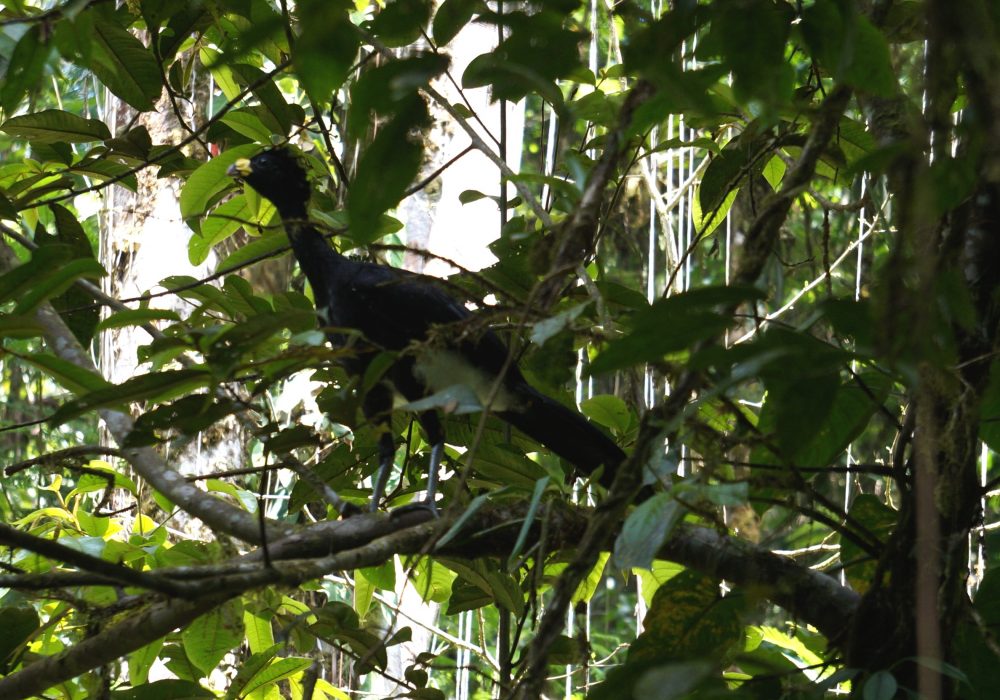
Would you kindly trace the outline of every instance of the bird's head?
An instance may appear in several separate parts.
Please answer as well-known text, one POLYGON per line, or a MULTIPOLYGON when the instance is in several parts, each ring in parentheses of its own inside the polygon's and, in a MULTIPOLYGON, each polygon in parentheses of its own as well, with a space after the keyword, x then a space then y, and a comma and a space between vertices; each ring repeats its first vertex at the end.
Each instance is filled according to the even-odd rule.
POLYGON ((281 147, 266 150, 250 158, 239 158, 228 170, 228 174, 241 179, 274 204, 284 217, 305 217, 307 204, 310 196, 310 186, 303 166, 289 149, 281 147))

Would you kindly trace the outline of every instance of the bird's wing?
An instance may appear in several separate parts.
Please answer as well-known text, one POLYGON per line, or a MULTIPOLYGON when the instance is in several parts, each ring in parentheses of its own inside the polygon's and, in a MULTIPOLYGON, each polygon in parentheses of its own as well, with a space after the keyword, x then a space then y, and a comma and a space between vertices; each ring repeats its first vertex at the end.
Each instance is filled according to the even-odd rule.
MULTIPOLYGON (((472 313, 441 288, 434 279, 375 264, 361 263, 339 285, 332 304, 345 308, 344 325, 359 329, 375 344, 390 350, 403 350, 413 342, 428 339, 431 328, 455 324, 453 341, 447 343, 449 348, 456 350, 472 364, 486 372, 499 373, 507 360, 508 348, 493 331, 461 323, 471 321, 472 313)), ((442 330, 447 338, 448 329, 442 330)), ((514 379, 508 371, 508 379, 514 379)))

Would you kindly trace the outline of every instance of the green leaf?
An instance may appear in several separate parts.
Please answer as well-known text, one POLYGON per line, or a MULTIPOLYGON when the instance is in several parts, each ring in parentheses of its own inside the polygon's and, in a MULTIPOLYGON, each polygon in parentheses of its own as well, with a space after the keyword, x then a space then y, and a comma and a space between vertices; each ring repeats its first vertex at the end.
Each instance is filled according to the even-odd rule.
POLYGON ((632 415, 628 407, 622 399, 614 395, 607 394, 594 396, 581 402, 580 407, 583 413, 592 420, 611 429, 619 434, 623 434, 629 429, 632 419, 632 415))
POLYGON ((218 271, 223 272, 235 270, 252 260, 269 256, 273 254, 277 256, 276 251, 284 249, 284 254, 288 253, 290 244, 284 232, 270 233, 250 242, 233 252, 218 265, 218 271))
POLYGON ((98 141, 111 138, 110 132, 104 123, 95 119, 86 119, 74 114, 58 110, 51 109, 10 118, 0 125, 0 129, 14 137, 44 143, 69 142, 67 143, 98 141))
POLYGON ((353 3, 343 0, 304 0, 297 4, 301 33, 294 45, 292 55, 296 70, 306 92, 314 100, 321 104, 328 103, 334 92, 343 84, 356 58, 360 41, 359 34, 350 20, 349 13, 353 8, 353 3))
POLYGON ((604 573, 608 560, 611 558, 611 554, 607 552, 601 552, 594 566, 588 574, 580 583, 573 595, 571 600, 574 605, 584 602, 588 602, 592 599, 598 588, 604 579, 604 573))
POLYGON ((199 233, 192 234, 188 246, 188 255, 190 263, 197 266, 204 262, 208 257, 214 246, 224 241, 239 230, 246 222, 250 221, 254 213, 244 194, 236 196, 220 205, 207 215, 199 233))
POLYGON ((422 161, 423 150, 418 140, 410 138, 411 129, 426 127, 429 119, 425 105, 419 97, 411 97, 393 118, 382 127, 364 154, 358 166, 356 177, 349 190, 348 210, 351 236, 358 245, 371 242, 377 232, 381 215, 391 208, 397 205, 418 171, 422 161))
POLYGON ((113 386, 99 374, 85 369, 55 356, 42 353, 24 355, 24 361, 36 367, 50 377, 60 385, 78 395, 88 392, 96 392, 113 386))
POLYGON ((877 671, 870 676, 864 683, 862 696, 864 700, 891 700, 896 697, 898 687, 898 683, 892 674, 888 671, 877 671))
POLYGON ((245 108, 246 109, 232 110, 223 116, 220 120, 238 133, 260 143, 267 143, 273 131, 265 126, 260 116, 253 109, 245 108))
POLYGON ((97 327, 98 331, 140 325, 153 321, 164 320, 177 322, 181 319, 176 312, 168 310, 148 308, 119 311, 102 320, 97 327))
POLYGON ((85 159, 71 166, 68 170, 72 172, 88 176, 99 181, 105 181, 116 177, 116 183, 135 192, 138 186, 137 177, 131 168, 116 162, 104 159, 85 159))
POLYGON ((432 28, 434 40, 440 47, 452 40, 463 27, 467 24, 478 9, 483 9, 482 0, 445 0, 440 5, 434 17, 432 28))
POLYGON ((29 641, 39 628, 40 622, 38 615, 30 605, 24 604, 10 604, 0 608, 0 627, 4 632, 0 637, 0 672, 9 673, 8 661, 21 645, 29 641))
POLYGON ((203 213, 216 195, 228 188, 233 187, 234 181, 227 173, 228 168, 239 158, 248 158, 260 150, 258 145, 244 145, 226 150, 218 156, 203 164, 189 176, 180 195, 180 208, 182 217, 187 218, 203 213))
POLYGON ((656 593, 644 623, 645 630, 633 644, 629 654, 628 663, 647 660, 659 662, 713 659, 722 665, 732 652, 743 649, 745 600, 737 593, 731 592, 725 597, 721 596, 717 580, 692 571, 686 570, 662 584, 656 593))
POLYGON ((259 68, 245 64, 236 64, 229 67, 233 74, 244 86, 256 85, 251 92, 260 103, 260 109, 254 111, 265 127, 273 133, 287 136, 290 130, 292 122, 292 114, 288 104, 273 80, 262 81, 265 75, 259 68))
POLYGON ((786 45, 794 15, 790 5, 763 0, 748 0, 739 4, 723 3, 712 6, 713 14, 710 37, 699 45, 699 55, 706 49, 715 49, 726 58, 726 63, 733 72, 733 89, 738 98, 745 101, 756 100, 775 109, 791 100, 794 75, 785 59, 786 45))
POLYGON ((561 92, 555 84, 555 79, 567 77, 582 67, 579 44, 586 35, 563 27, 565 16, 560 12, 545 10, 534 15, 508 14, 504 19, 510 26, 510 35, 492 52, 480 55, 471 61, 462 76, 462 87, 469 88, 491 86, 493 99, 518 100, 533 91, 561 109, 563 101, 561 92))
POLYGON ((314 661, 310 658, 298 657, 286 657, 274 660, 246 681, 240 690, 241 694, 239 697, 243 697, 248 694, 276 684, 280 681, 288 679, 310 667, 314 661))
POLYGON ((425 602, 445 603, 450 596, 452 583, 458 576, 453 571, 429 558, 423 556, 415 567, 414 588, 425 602))
POLYGON ((413 42, 420 38, 430 17, 431 9, 431 3, 426 0, 392 0, 385 5, 372 21, 370 25, 370 31, 388 46, 395 47, 404 46, 413 42))
POLYGON ((357 136, 363 135, 370 125, 369 115, 372 111, 384 115, 399 110, 405 110, 413 106, 419 88, 427 85, 429 81, 447 69, 449 61, 446 56, 435 54, 425 54, 393 61, 382 66, 366 71, 351 88, 351 103, 348 121, 351 133, 357 136))
POLYGON ((185 369, 158 372, 136 376, 118 385, 110 385, 87 394, 60 407, 50 419, 51 425, 58 425, 97 408, 122 406, 136 401, 153 400, 163 401, 189 393, 194 389, 206 386, 210 383, 211 375, 204 370, 185 369))
POLYGON ((128 666, 130 683, 135 687, 144 686, 148 683, 148 673, 152 666, 155 662, 164 643, 164 639, 162 638, 144 646, 128 655, 128 666))
POLYGON ((621 570, 634 568, 649 569, 657 554, 674 528, 683 516, 685 510, 673 497, 670 493, 658 493, 641 504, 628 516, 614 545, 614 565, 621 570))
POLYGON ((38 87, 41 83, 45 67, 52 53, 52 45, 43 39, 43 23, 31 24, 18 41, 6 64, 6 73, 0 89, 0 105, 6 115, 15 112, 23 97, 31 90, 38 87))
POLYGON ((242 605, 238 599, 226 603, 220 607, 200 617, 185 628, 181 635, 184 643, 184 648, 189 659, 199 670, 206 674, 213 670, 227 653, 238 645, 244 638, 244 628, 242 618, 242 605))
POLYGON ((481 412, 483 407, 475 390, 465 384, 457 384, 446 388, 427 397, 400 406, 400 410, 419 412, 436 409, 446 413, 458 415, 481 412))
POLYGON ((152 110, 162 90, 160 72, 154 56, 135 36, 118 26, 102 19, 94 21, 93 48, 91 59, 88 65, 104 86, 135 109, 141 112, 152 110))
POLYGON ((83 278, 98 279, 106 274, 103 267, 93 258, 73 260, 58 268, 53 270, 41 279, 36 280, 31 289, 21 297, 14 309, 14 314, 23 314, 33 309, 46 300, 62 293, 77 280, 83 278))
MULTIPOLYGON (((885 504, 877 497, 871 494, 859 494, 851 503, 848 513, 853 522, 857 522, 880 541, 886 542, 897 525, 900 517, 899 513, 885 504)), ((862 595, 869 590, 878 570, 878 562, 870 558, 866 551, 856 544, 853 538, 837 535, 840 545, 840 560, 844 568, 847 580, 853 589, 862 595)))
POLYGON ((822 466, 830 464, 869 426, 871 417, 878 411, 888 396, 892 383, 884 373, 873 371, 859 373, 858 380, 848 380, 837 389, 827 418, 822 423, 816 423, 792 458, 795 464, 807 466, 822 466))
MULTIPOLYGON (((93 339, 100 316, 100 307, 94 294, 80 285, 73 284, 63 293, 50 299, 52 305, 83 347, 88 347, 93 339)), ((48 205, 54 220, 56 235, 51 238, 36 232, 36 242, 45 247, 53 242, 70 246, 76 257, 92 261, 93 266, 97 264, 92 245, 83 227, 74 214, 60 204, 52 204, 48 205)))
POLYGON ((44 328, 33 318, 25 316, 15 316, 3 313, 0 313, 0 339, 5 338, 25 338, 38 337, 44 334, 44 328))
POLYGON ((895 93, 898 85, 886 38, 861 14, 853 3, 845 3, 834 0, 819 0, 803 11, 801 28, 811 51, 824 69, 836 78, 860 90, 883 97, 892 97, 895 93))
POLYGON ((594 359, 589 368, 590 374, 597 374, 643 363, 657 361, 667 354, 682 351, 698 341, 713 338, 729 326, 730 321, 715 311, 716 307, 733 305, 745 301, 761 298, 761 291, 751 288, 721 287, 707 287, 659 300, 651 306, 635 313, 631 332, 623 338, 613 341, 594 359))
POLYGON ((570 327, 576 319, 590 304, 590 299, 583 303, 574 306, 547 319, 537 322, 532 328, 530 339, 533 344, 542 345, 549 339, 563 330, 570 327))

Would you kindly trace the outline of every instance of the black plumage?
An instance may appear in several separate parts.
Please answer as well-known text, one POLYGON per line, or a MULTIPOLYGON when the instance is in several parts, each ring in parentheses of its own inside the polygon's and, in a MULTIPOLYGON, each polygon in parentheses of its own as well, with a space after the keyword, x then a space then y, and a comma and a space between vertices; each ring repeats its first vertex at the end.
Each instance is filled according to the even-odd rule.
MULTIPOLYGON (((531 387, 515 364, 508 361, 508 348, 494 332, 450 333, 446 329, 432 334, 432 329, 470 320, 470 311, 447 294, 432 279, 387 266, 348 259, 334 250, 308 219, 309 184, 302 166, 288 149, 269 149, 250 159, 240 159, 230 170, 277 206, 297 260, 312 287, 318 310, 333 345, 342 346, 346 339, 336 328, 360 331, 368 343, 342 361, 347 372, 360 377, 381 349, 401 353, 380 382, 366 393, 362 406, 366 417, 384 428, 379 440, 380 464, 373 490, 372 509, 376 509, 392 466, 394 447, 387 425, 395 393, 412 403, 455 383, 471 384, 483 401, 501 371, 504 377, 491 405, 493 413, 573 464, 581 472, 587 475, 604 466, 602 481, 607 486, 625 455, 618 446, 583 416, 531 387)), ((429 410, 416 415, 433 446, 427 493, 432 510, 445 434, 436 412, 429 410)))

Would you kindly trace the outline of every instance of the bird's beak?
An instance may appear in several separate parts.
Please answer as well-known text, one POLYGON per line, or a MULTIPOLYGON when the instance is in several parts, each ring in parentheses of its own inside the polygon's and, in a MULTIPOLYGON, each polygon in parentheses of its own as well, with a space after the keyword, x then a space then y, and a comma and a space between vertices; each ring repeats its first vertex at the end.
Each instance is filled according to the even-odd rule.
POLYGON ((227 175, 234 177, 246 177, 252 174, 253 170, 252 165, 250 160, 246 158, 239 158, 227 170, 227 175))

